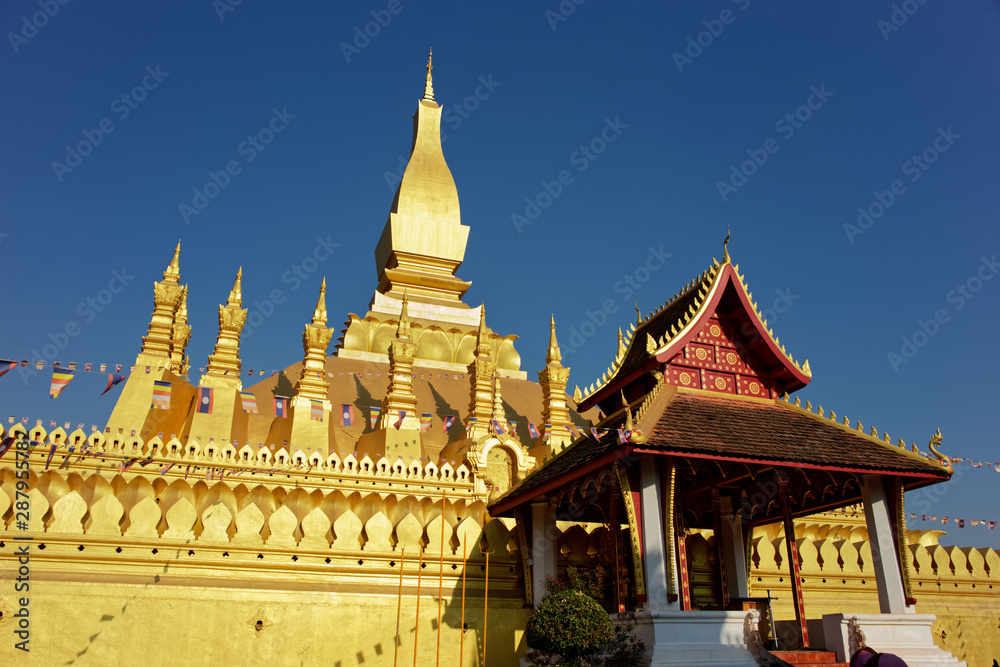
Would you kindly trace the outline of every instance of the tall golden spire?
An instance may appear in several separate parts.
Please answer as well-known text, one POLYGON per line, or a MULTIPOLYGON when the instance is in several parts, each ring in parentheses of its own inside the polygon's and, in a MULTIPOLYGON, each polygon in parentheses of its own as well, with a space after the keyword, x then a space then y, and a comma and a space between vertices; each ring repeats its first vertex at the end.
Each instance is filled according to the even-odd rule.
POLYGON ((182 375, 187 375, 190 367, 189 359, 186 353, 186 347, 191 337, 191 328, 188 322, 188 314, 187 301, 188 287, 183 285, 181 301, 176 313, 172 333, 171 358, 171 368, 182 375))
POLYGON ((179 283, 180 274, 179 267, 180 242, 178 242, 173 258, 163 274, 163 281, 154 282, 154 309, 141 350, 137 358, 137 364, 169 366, 171 358, 171 349, 173 345, 173 328, 177 309, 183 295, 183 290, 179 283))
POLYGON ((494 381, 497 365, 493 360, 492 352, 485 323, 485 304, 481 308, 481 315, 477 338, 477 346, 474 354, 474 358, 468 368, 471 380, 471 391, 467 430, 470 438, 475 439, 490 432, 489 421, 493 416, 494 381))
MULTIPOLYGON (((319 295, 311 323, 305 325, 303 336, 304 357, 301 375, 296 385, 296 397, 302 397, 313 400, 327 401, 329 384, 326 378, 326 352, 335 330, 327 327, 327 314, 325 302, 325 277, 322 282, 319 295)), ((304 408, 308 413, 310 406, 304 404, 304 408)))
POLYGON ((423 99, 419 100, 414 118, 414 130, 411 154, 391 207, 390 214, 375 252, 379 283, 372 303, 378 301, 380 293, 400 300, 405 289, 411 301, 467 309, 460 299, 472 284, 459 279, 455 274, 463 260, 469 229, 461 224, 459 200, 454 180, 443 154, 441 140, 442 107, 434 99, 432 80, 432 61, 429 55, 423 99))
POLYGON ((559 451, 573 440, 567 427, 571 424, 566 402, 566 388, 570 370, 561 364, 561 355, 556 338, 554 316, 550 321, 550 338, 549 349, 546 356, 546 367, 538 373, 539 382, 542 388, 543 395, 542 418, 547 425, 548 442, 540 441, 532 450, 532 454, 540 459, 559 451))
POLYGON ((218 378, 226 375, 228 381, 223 384, 238 386, 241 366, 239 355, 240 336, 246 321, 247 310, 242 308, 241 281, 243 267, 240 267, 226 304, 219 306, 219 332, 214 352, 210 355, 206 376, 203 376, 199 384, 206 385, 206 377, 218 378))
POLYGON ((432 49, 430 49, 426 69, 427 71, 425 83, 425 90, 423 100, 434 102, 434 98, 432 76, 432 72, 433 68, 432 63, 432 49))
POLYGON ((496 421, 506 430, 508 428, 504 410, 500 382, 500 377, 497 373, 494 377, 493 404, 492 419, 496 421))

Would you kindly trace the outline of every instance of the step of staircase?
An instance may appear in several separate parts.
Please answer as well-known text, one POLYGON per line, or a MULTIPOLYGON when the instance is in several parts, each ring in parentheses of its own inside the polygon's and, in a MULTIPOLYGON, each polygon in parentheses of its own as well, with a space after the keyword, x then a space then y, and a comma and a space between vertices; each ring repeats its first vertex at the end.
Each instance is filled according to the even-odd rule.
POLYGON ((849 667, 849 664, 845 662, 838 662, 835 653, 831 652, 815 650, 798 650, 796 651, 772 651, 773 655, 796 667, 849 667))

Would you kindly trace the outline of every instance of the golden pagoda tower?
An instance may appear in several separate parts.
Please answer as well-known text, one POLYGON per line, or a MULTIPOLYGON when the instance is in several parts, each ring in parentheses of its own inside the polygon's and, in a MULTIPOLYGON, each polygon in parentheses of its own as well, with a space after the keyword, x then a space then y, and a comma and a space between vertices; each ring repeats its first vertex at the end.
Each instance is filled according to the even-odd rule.
POLYGON ((326 352, 335 331, 327 327, 328 317, 325 298, 326 284, 324 277, 311 323, 305 325, 303 336, 304 357, 301 376, 295 387, 295 395, 291 401, 291 445, 298 445, 309 441, 309 446, 328 453, 329 447, 329 421, 333 406, 328 397, 329 383, 326 378, 326 352))
POLYGON ((472 363, 468 367, 471 383, 471 392, 468 418, 466 423, 468 438, 475 440, 491 431, 489 420, 494 416, 494 379, 498 366, 493 360, 492 352, 485 323, 485 304, 481 308, 481 315, 477 337, 477 345, 472 363))
POLYGON ((209 361, 206 373, 199 379, 199 387, 212 389, 210 412, 205 412, 207 408, 196 401, 190 419, 188 438, 198 440, 203 450, 213 441, 220 447, 232 440, 246 441, 248 417, 243 411, 239 393, 242 388, 240 376, 241 364, 239 353, 240 336, 246 320, 247 310, 242 308, 242 294, 241 289, 242 267, 240 267, 226 303, 219 306, 219 332, 213 354, 209 355, 209 361))
POLYGON ((417 399, 413 392, 413 363, 417 346, 410 338, 411 325, 408 313, 408 299, 404 291, 396 334, 388 349, 390 376, 388 391, 381 404, 381 411, 376 428, 359 439, 357 448, 360 455, 367 454, 373 458, 384 455, 392 460, 402 457, 405 462, 423 457, 417 399))
POLYGON ((183 376, 187 376, 190 366, 189 358, 186 354, 186 347, 191 337, 191 328, 188 322, 188 314, 187 301, 188 289, 186 285, 182 288, 181 301, 176 314, 172 332, 171 357, 171 370, 183 376))
POLYGON ((179 433, 184 426, 186 411, 193 394, 193 389, 172 372, 178 366, 173 362, 175 349, 183 358, 184 343, 174 336, 184 329, 176 328, 179 308, 186 328, 185 286, 179 284, 180 275, 179 266, 180 242, 178 242, 171 260, 163 275, 163 281, 154 282, 154 309, 139 353, 108 421, 106 431, 109 440, 124 440, 132 435, 134 431, 145 439, 152 433, 179 433), (171 409, 151 409, 154 384, 157 380, 172 384, 171 409))
POLYGON ((561 353, 557 340, 553 316, 550 321, 550 338, 546 356, 546 367, 538 375, 543 394, 543 405, 542 416, 547 430, 529 452, 539 460, 559 452, 572 441, 572 436, 568 428, 571 424, 566 401, 566 390, 570 369, 561 364, 561 353))

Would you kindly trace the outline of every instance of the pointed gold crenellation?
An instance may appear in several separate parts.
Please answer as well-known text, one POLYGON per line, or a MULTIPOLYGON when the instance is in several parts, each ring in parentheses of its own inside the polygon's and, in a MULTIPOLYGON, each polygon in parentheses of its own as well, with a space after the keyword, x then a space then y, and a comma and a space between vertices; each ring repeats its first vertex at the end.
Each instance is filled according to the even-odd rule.
POLYGON ((184 377, 188 374, 190 367, 190 361, 186 353, 186 348, 191 336, 191 328, 188 322, 188 315, 187 300, 188 290, 187 286, 183 286, 181 300, 175 316, 174 324, 172 328, 171 361, 171 369, 184 377))
POLYGON ((435 102, 434 97, 432 77, 432 72, 433 68, 432 61, 432 49, 429 50, 428 60, 426 68, 427 74, 426 74, 424 95, 422 99, 431 102, 435 102))
POLYGON ((497 365, 494 361, 485 322, 485 304, 481 308, 481 314, 477 337, 477 344, 473 360, 468 367, 470 378, 470 402, 466 426, 469 438, 474 440, 490 432, 489 420, 493 417, 493 382, 497 369, 497 365))
POLYGON ((247 310, 242 308, 242 296, 241 289, 242 267, 240 267, 226 303, 219 306, 219 332, 214 351, 210 356, 206 374, 200 379, 199 386, 221 386, 240 387, 240 377, 241 363, 239 355, 240 336, 246 321, 247 310))
MULTIPOLYGON (((550 318, 550 339, 545 368, 537 374, 542 391, 542 423, 549 425, 545 434, 537 440, 529 452, 537 458, 560 452, 573 440, 568 428, 571 424, 567 403, 566 390, 570 369, 563 366, 556 336, 554 317, 550 318)), ((580 389, 576 386, 573 396, 575 402, 579 403, 583 399, 580 389)))
POLYGON ((164 273, 162 281, 154 282, 154 308, 148 328, 147 335, 143 337, 141 350, 137 358, 136 365, 148 365, 158 367, 172 366, 173 329, 176 313, 183 297, 183 288, 179 284, 180 273, 179 266, 180 240, 177 245, 172 259, 164 273))

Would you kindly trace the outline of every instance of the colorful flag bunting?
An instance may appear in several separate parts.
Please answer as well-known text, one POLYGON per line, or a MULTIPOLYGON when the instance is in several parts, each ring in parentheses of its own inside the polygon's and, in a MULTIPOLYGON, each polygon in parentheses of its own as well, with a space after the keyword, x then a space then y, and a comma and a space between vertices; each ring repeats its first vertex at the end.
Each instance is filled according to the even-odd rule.
POLYGON ((165 409, 169 409, 171 398, 171 383, 168 381, 154 381, 154 387, 152 397, 152 408, 165 409))
POLYGON ((311 420, 323 422, 324 408, 323 401, 310 399, 311 409, 310 414, 311 420))
POLYGON ((341 408, 340 425, 346 427, 354 425, 353 408, 352 404, 342 404, 341 408))
POLYGON ((371 428, 373 429, 375 428, 379 418, 381 410, 379 407, 370 407, 370 418, 371 428))
POLYGON ((398 431, 401 427, 406 415, 406 411, 401 409, 398 413, 398 418, 394 426, 398 431))
POLYGON ((420 419, 420 424, 421 432, 427 432, 431 428, 432 424, 432 413, 422 413, 420 419))
POLYGON ((56 398, 74 377, 74 371, 61 369, 53 369, 53 374, 50 389, 50 398, 56 398))
POLYGON ((499 420, 495 419, 491 419, 491 423, 493 427, 495 433, 499 435, 505 434, 506 432, 500 424, 499 420))
POLYGON ((528 429, 530 437, 536 439, 540 437, 540 434, 535 424, 530 422, 528 424, 528 429))
POLYGON ((117 374, 108 374, 108 384, 105 390, 102 392, 101 397, 105 394, 112 388, 124 380, 125 380, 126 376, 117 374))
POLYGON ((212 414, 214 402, 214 392, 213 388, 207 387, 197 387, 197 403, 196 412, 204 414, 212 414))
POLYGON ((255 395, 251 392, 245 391, 241 391, 240 394, 244 413, 257 414, 258 412, 255 395))
POLYGON ((0 376, 2 376, 17 366, 17 362, 9 360, 0 360, 0 376))

